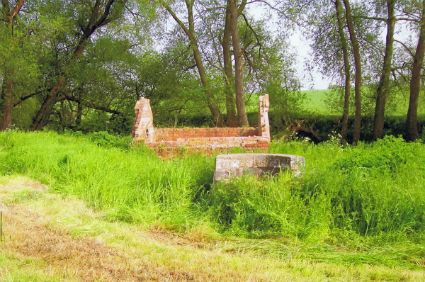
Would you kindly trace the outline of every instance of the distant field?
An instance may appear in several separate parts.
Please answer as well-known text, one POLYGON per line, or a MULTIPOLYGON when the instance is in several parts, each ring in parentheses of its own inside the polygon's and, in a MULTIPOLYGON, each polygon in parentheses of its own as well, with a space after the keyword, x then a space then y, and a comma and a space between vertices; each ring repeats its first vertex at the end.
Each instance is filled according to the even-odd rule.
MULTIPOLYGON (((340 94, 331 90, 326 89, 322 90, 306 90, 302 91, 306 98, 303 105, 305 110, 314 114, 325 115, 340 115, 341 109, 338 109, 337 105, 330 105, 330 100, 337 102, 339 98, 334 96, 342 94, 340 94)), ((408 107, 408 93, 397 93, 397 96, 389 101, 387 105, 386 115, 391 116, 399 116, 403 117, 406 115, 408 107)), ((373 115, 374 103, 373 93, 369 93, 365 91, 363 94, 362 105, 363 110, 369 115, 373 115)), ((425 98, 423 94, 420 99, 418 110, 418 115, 425 115, 425 98)), ((354 109, 354 93, 352 93, 350 107, 352 112, 354 109)))
POLYGON ((304 108, 308 111, 319 114, 328 114, 330 113, 330 109, 329 105, 326 104, 326 101, 327 95, 330 95, 331 90, 306 90, 301 92, 306 96, 306 99, 304 103, 304 108))
MULTIPOLYGON (((305 100, 303 103, 303 107, 305 111, 321 114, 329 114, 330 107, 326 104, 326 98, 330 90, 305 90, 301 92, 301 95, 305 95, 305 100)), ((246 108, 247 108, 247 112, 258 112, 258 95, 252 95, 248 100, 246 108)))
MULTIPOLYGON (((331 90, 305 90, 301 91, 300 95, 305 95, 305 99, 303 102, 303 109, 308 112, 323 115, 328 115, 330 112, 330 107, 327 103, 327 96, 331 95, 331 90)), ((252 95, 248 100, 246 108, 247 108, 247 112, 254 112, 254 113, 258 112, 258 95, 252 95)))

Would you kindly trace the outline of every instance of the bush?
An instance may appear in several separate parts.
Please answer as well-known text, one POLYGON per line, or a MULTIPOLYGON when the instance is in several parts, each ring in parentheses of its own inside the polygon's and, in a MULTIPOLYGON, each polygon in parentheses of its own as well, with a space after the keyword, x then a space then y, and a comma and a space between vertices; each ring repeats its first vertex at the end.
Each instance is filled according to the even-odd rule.
POLYGON ((86 134, 90 141, 99 146, 112 148, 112 147, 124 149, 129 149, 130 147, 131 142, 131 138, 128 136, 125 137, 113 135, 105 131, 99 131, 101 132, 97 132, 86 134))

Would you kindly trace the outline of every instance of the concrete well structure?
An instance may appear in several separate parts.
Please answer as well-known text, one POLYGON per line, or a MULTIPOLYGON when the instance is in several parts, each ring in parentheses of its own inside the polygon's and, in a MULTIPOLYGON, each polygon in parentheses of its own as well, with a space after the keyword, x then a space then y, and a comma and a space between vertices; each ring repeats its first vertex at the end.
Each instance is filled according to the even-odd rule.
POLYGON ((305 166, 305 161, 304 157, 292 155, 278 154, 228 154, 224 155, 218 155, 216 159, 216 169, 214 175, 214 181, 219 181, 228 180, 235 177, 239 177, 247 174, 251 175, 260 176, 267 174, 271 175, 275 175, 284 170, 290 171, 296 176, 301 175, 303 167, 305 166))
POLYGON ((192 149, 204 151, 208 151, 228 149, 237 147, 253 149, 257 148, 266 149, 270 146, 270 130, 268 113, 269 109, 269 95, 259 96, 259 117, 257 127, 201 128, 154 128, 152 109, 150 105, 150 100, 142 97, 137 102, 135 106, 135 122, 132 133, 135 141, 144 143, 158 152, 166 154, 171 153, 177 149, 182 148, 192 149))

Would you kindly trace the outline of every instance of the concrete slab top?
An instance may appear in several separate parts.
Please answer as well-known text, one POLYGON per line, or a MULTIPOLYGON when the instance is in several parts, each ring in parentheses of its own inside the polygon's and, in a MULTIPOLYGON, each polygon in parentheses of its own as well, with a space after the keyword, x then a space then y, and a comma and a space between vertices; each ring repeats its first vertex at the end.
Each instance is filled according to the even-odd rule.
POLYGON ((216 168, 214 176, 214 181, 226 180, 248 174, 259 176, 266 174, 276 175, 283 170, 289 170, 296 176, 301 175, 302 169, 305 165, 305 161, 304 157, 295 155, 283 154, 245 153, 243 154, 228 154, 218 155, 216 159, 216 168))

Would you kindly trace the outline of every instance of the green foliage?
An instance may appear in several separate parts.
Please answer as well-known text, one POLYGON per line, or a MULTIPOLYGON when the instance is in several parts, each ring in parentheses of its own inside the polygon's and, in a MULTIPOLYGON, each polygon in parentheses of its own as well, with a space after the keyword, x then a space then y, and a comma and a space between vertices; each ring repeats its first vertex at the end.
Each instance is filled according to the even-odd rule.
POLYGON ((113 148, 115 147, 116 148, 129 149, 131 140, 130 136, 123 137, 119 137, 115 136, 103 131, 99 132, 96 132, 86 135, 90 141, 101 147, 113 148))
POLYGON ((275 144, 272 151, 282 153, 297 153, 307 157, 307 167, 304 177, 288 181, 287 177, 280 177, 271 181, 263 182, 250 179, 241 180, 220 186, 213 190, 213 211, 224 228, 233 232, 253 235, 265 233, 271 235, 277 233, 305 238, 313 237, 321 241, 336 232, 345 231, 362 235, 386 236, 390 235, 405 236, 423 233, 425 225, 424 200, 422 178, 425 172, 422 160, 425 152, 423 147, 420 143, 409 144, 399 139, 387 138, 373 145, 362 145, 356 148, 340 148, 335 144, 324 144, 317 146, 306 144, 287 143, 275 144), (251 228, 254 226, 269 226, 258 232, 251 228))
POLYGON ((257 179, 249 176, 226 183, 212 183, 214 159, 208 156, 190 155, 171 160, 161 160, 143 146, 129 146, 130 139, 112 136, 104 132, 95 133, 88 136, 50 133, 23 133, 11 131, 0 134, 0 175, 23 174, 43 181, 59 193, 75 195, 87 201, 91 206, 103 210, 108 219, 140 223, 149 226, 158 224, 170 229, 187 230, 206 223, 224 234, 248 237, 288 237, 315 242, 334 241, 348 244, 357 240, 407 240, 420 241, 425 238, 425 197, 423 192, 425 176, 425 146, 420 143, 407 143, 397 138, 387 138, 373 144, 361 144, 356 147, 341 147, 336 141, 315 145, 299 142, 275 142, 270 151, 277 153, 291 153, 305 156, 307 164, 303 177, 294 177, 285 172, 274 178, 257 179))
POLYGON ((182 123, 182 118, 192 117, 201 114, 209 113, 205 102, 203 90, 198 81, 197 77, 189 73, 185 70, 191 62, 190 55, 190 51, 184 44, 177 44, 162 53, 153 52, 147 52, 143 55, 139 57, 139 63, 136 69, 138 79, 136 83, 137 94, 150 99, 154 116, 155 125, 162 125, 167 124, 173 126, 178 125, 182 123))
POLYGON ((210 201, 208 204, 213 219, 218 221, 221 230, 233 234, 250 237, 281 236, 285 233, 285 236, 304 237, 309 231, 311 227, 307 219, 308 215, 302 211, 305 207, 302 201, 299 197, 293 197, 291 191, 294 187, 295 181, 287 174, 282 174, 277 179, 259 180, 252 177, 247 177, 228 183, 221 183, 215 186, 210 195, 210 201))

